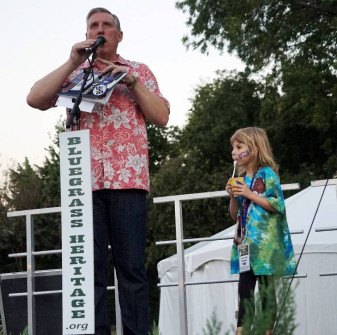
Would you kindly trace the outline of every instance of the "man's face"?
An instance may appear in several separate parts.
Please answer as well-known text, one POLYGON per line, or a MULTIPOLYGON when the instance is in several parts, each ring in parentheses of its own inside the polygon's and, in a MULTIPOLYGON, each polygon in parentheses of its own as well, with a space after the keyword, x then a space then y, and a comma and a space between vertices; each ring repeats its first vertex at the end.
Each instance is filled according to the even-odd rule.
POLYGON ((97 52, 99 56, 106 55, 110 53, 116 53, 119 42, 121 42, 123 37, 123 33, 118 30, 113 19, 111 15, 107 13, 94 13, 90 18, 88 22, 86 37, 88 39, 95 39, 99 36, 104 36, 106 40, 103 46, 99 47, 97 52))

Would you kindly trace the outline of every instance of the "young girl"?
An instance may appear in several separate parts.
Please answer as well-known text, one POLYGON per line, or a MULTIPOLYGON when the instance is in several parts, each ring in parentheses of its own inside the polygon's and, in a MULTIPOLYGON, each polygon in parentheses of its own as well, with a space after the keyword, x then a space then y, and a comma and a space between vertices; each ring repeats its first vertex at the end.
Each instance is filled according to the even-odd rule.
POLYGON ((245 312, 245 300, 254 298, 254 292, 257 279, 262 293, 261 283, 272 290, 273 301, 266 301, 266 297, 261 296, 262 309, 273 308, 273 320, 268 326, 269 330, 265 333, 271 335, 276 313, 276 304, 275 291, 273 291, 273 275, 281 276, 293 274, 296 265, 293 248, 286 218, 284 199, 278 176, 278 167, 274 161, 271 148, 265 130, 255 127, 250 127, 237 130, 232 137, 230 141, 233 148, 232 153, 233 160, 237 162, 239 176, 244 176, 244 182, 239 182, 234 186, 230 186, 230 179, 225 187, 230 196, 230 215, 237 223, 231 257, 231 273, 240 273, 239 282, 239 310, 237 326, 237 334, 241 334, 243 319, 245 312))

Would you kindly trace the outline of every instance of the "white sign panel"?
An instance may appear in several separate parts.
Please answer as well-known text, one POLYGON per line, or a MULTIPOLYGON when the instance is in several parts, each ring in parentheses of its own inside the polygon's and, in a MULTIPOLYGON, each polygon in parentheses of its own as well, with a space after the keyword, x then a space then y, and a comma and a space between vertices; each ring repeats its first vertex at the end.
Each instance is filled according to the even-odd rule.
POLYGON ((91 184, 90 143, 89 130, 86 130, 61 133, 60 137, 61 194, 62 220, 62 279, 63 301, 63 335, 74 334, 91 334, 95 332, 94 318, 94 287, 93 232, 92 197, 91 184))

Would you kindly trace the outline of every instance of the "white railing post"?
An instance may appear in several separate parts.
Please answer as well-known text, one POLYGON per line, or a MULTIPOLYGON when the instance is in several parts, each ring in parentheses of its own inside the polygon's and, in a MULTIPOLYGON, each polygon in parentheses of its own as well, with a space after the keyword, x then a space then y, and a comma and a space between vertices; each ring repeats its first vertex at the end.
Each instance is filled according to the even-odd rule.
POLYGON ((26 232, 27 254, 27 304, 28 329, 28 335, 35 335, 35 299, 34 295, 35 289, 35 257, 33 253, 35 249, 34 228, 34 217, 30 214, 26 214, 26 232))
POLYGON ((187 306, 186 305, 187 301, 186 297, 185 274, 185 264, 183 234, 183 224, 182 209, 182 205, 181 201, 177 199, 175 202, 175 215, 176 229, 177 251, 178 273, 178 279, 179 301, 179 309, 180 335, 187 335, 188 333, 187 306))

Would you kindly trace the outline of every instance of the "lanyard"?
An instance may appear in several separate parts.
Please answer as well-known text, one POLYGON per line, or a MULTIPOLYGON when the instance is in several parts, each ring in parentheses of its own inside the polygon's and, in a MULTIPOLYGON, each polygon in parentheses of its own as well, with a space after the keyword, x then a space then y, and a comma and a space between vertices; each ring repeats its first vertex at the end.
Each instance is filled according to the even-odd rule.
MULTIPOLYGON (((244 199, 241 208, 241 228, 242 230, 241 234, 243 240, 244 239, 246 235, 246 223, 248 211, 249 206, 251 202, 252 201, 248 199, 244 199), (244 208, 245 206, 245 210, 243 210, 244 208)), ((250 190, 252 189, 255 178, 255 173, 254 176, 252 178, 250 185, 250 190)))

